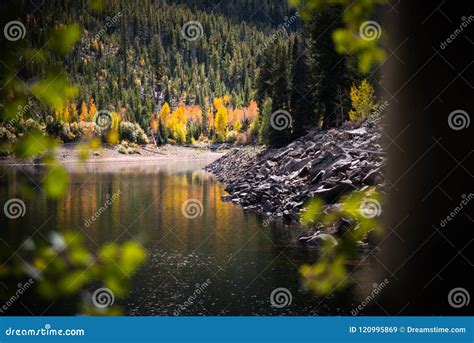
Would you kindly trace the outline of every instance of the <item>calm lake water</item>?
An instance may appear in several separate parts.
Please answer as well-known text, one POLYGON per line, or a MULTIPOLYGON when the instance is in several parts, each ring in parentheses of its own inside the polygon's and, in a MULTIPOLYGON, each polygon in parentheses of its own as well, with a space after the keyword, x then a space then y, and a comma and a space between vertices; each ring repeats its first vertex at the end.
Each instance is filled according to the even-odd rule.
MULTIPOLYGON (((106 242, 133 240, 141 243, 148 253, 148 260, 134 276, 129 297, 117 301, 127 315, 255 315, 327 315, 348 314, 352 303, 346 293, 321 299, 302 289, 298 269, 301 264, 315 262, 318 256, 315 250, 298 247, 291 238, 290 229, 273 224, 263 225, 263 218, 253 213, 244 212, 241 207, 221 200, 221 195, 225 194, 224 186, 202 169, 209 161, 182 162, 177 161, 164 164, 144 164, 137 166, 122 164, 110 166, 91 165, 77 169, 70 176, 70 186, 65 196, 58 201, 47 200, 38 190, 36 195, 25 200, 27 211, 24 217, 8 223, 1 236, 8 242, 21 242, 29 236, 47 235, 48 231, 78 230, 83 233, 91 250, 106 242), (271 292, 280 286, 291 291, 292 303, 282 308, 272 307, 270 299, 271 292), (190 199, 195 199, 202 205, 196 218, 183 215, 183 204, 190 199), (86 222, 108 199, 118 193, 111 206, 94 221, 86 222)), ((27 182, 34 185, 42 180, 42 174, 3 167, 2 172, 0 194, 3 201, 18 196, 21 184, 27 182)))

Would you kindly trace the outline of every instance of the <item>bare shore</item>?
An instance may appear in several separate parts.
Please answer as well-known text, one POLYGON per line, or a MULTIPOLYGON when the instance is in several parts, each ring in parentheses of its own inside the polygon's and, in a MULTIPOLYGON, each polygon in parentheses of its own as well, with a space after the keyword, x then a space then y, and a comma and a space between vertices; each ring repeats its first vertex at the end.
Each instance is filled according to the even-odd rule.
MULTIPOLYGON (((129 155, 120 153, 115 146, 107 146, 97 149, 89 150, 88 157, 84 162, 79 157, 79 151, 76 145, 64 145, 59 147, 56 153, 57 161, 64 166, 67 170, 74 171, 83 169, 98 168, 102 170, 109 170, 120 169, 130 166, 144 166, 181 163, 186 164, 200 162, 204 165, 210 163, 223 156, 227 151, 225 150, 213 151, 203 147, 188 147, 167 145, 158 148, 152 145, 143 146, 138 149, 138 153, 130 154, 129 155)), ((0 158, 0 166, 11 167, 29 168, 42 165, 42 161, 33 159, 23 160, 13 156, 0 158)))

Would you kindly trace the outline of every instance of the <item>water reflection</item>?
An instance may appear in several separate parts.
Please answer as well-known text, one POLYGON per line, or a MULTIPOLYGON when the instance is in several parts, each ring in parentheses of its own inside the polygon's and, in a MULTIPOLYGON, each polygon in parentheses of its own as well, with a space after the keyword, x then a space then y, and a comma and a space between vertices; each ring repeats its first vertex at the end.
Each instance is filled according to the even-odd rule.
MULTIPOLYGON (((179 308, 179 315, 193 315, 318 314, 334 314, 343 313, 338 304, 348 302, 342 297, 322 301, 301 290, 298 269, 300 263, 316 261, 317 256, 314 250, 304 250, 290 243, 288 229, 275 226, 264 227, 258 215, 245 212, 238 206, 222 202, 223 186, 202 170, 207 161, 190 163, 177 162, 158 165, 120 165, 103 167, 92 165, 73 169, 68 190, 63 198, 56 201, 48 200, 38 192, 26 199, 27 213, 22 219, 6 222, 2 235, 7 243, 20 242, 30 235, 47 235, 47 231, 71 229, 83 232, 91 249, 110 241, 119 242, 132 239, 143 245, 149 254, 149 259, 133 279, 133 286, 128 298, 120 302, 127 315, 174 315, 179 308), (292 294, 291 305, 281 308, 271 307, 270 294, 277 287, 287 288, 292 294), (192 198, 202 202, 202 215, 192 219, 183 215, 182 206, 185 201, 192 198), (207 279, 210 285, 196 294, 197 290, 207 279), (103 209, 110 198, 109 205, 103 209)), ((8 199, 21 193, 19 180, 24 180, 33 185, 41 183, 42 174, 17 169, 2 173, 0 193, 2 199, 8 199)))

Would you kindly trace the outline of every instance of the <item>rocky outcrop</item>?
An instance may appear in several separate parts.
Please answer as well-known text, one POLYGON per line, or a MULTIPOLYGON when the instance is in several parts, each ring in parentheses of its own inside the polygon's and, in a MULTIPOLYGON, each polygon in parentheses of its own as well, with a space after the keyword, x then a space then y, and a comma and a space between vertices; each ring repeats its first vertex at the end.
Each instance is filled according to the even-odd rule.
POLYGON ((270 216, 280 218, 287 221, 295 221, 304 202, 309 198, 319 196, 329 204, 335 204, 342 194, 358 189, 363 189, 369 186, 381 186, 384 181, 382 170, 385 159, 379 140, 381 132, 377 121, 367 121, 359 127, 351 129, 334 129, 326 131, 319 130, 310 132, 287 146, 279 149, 252 148, 236 149, 207 166, 206 170, 214 174, 216 178, 226 184, 227 195, 222 199, 242 205, 245 209, 263 212, 270 216))

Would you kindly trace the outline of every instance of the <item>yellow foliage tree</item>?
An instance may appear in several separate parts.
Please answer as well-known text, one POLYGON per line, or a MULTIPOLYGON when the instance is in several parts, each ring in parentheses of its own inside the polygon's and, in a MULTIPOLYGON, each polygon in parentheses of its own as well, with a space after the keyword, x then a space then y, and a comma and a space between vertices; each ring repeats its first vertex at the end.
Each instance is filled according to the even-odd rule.
POLYGON ((179 107, 172 113, 170 118, 167 123, 166 127, 171 133, 174 139, 179 143, 184 143, 186 140, 186 120, 185 106, 181 103, 179 107))
POLYGON ((165 102, 161 109, 160 116, 160 118, 165 126, 166 126, 170 117, 170 115, 171 111, 168 103, 166 102, 165 102))
POLYGON ((77 118, 77 106, 75 102, 72 102, 71 107, 70 116, 73 121, 75 121, 77 118))
POLYGON ((115 111, 111 113, 111 125, 106 137, 108 143, 113 144, 117 144, 119 141, 119 133, 120 117, 115 111))
POLYGON ((214 108, 217 110, 221 107, 224 106, 223 101, 223 99, 221 98, 215 98, 213 101, 214 108))
POLYGON ((242 127, 242 125, 240 121, 238 120, 236 120, 233 125, 233 129, 236 131, 240 131, 240 130, 242 127))
POLYGON ((374 88, 372 86, 365 78, 359 86, 352 85, 350 92, 350 96, 352 104, 352 108, 349 112, 349 117, 352 122, 359 122, 363 120, 369 116, 374 108, 375 104, 374 88))
POLYGON ((150 128, 152 132, 156 134, 158 129, 158 120, 154 119, 152 119, 150 123, 150 128))
POLYGON ((70 121, 70 117, 69 106, 68 102, 66 106, 65 106, 63 110, 62 121, 65 123, 69 123, 70 121))
POLYGON ((63 118, 62 117, 62 112, 56 108, 54 108, 53 111, 53 116, 56 120, 57 121, 62 122, 63 118))
POLYGON ((216 116, 215 123, 216 132, 219 137, 225 137, 225 133, 228 123, 228 112, 225 106, 221 105, 217 110, 216 116))

